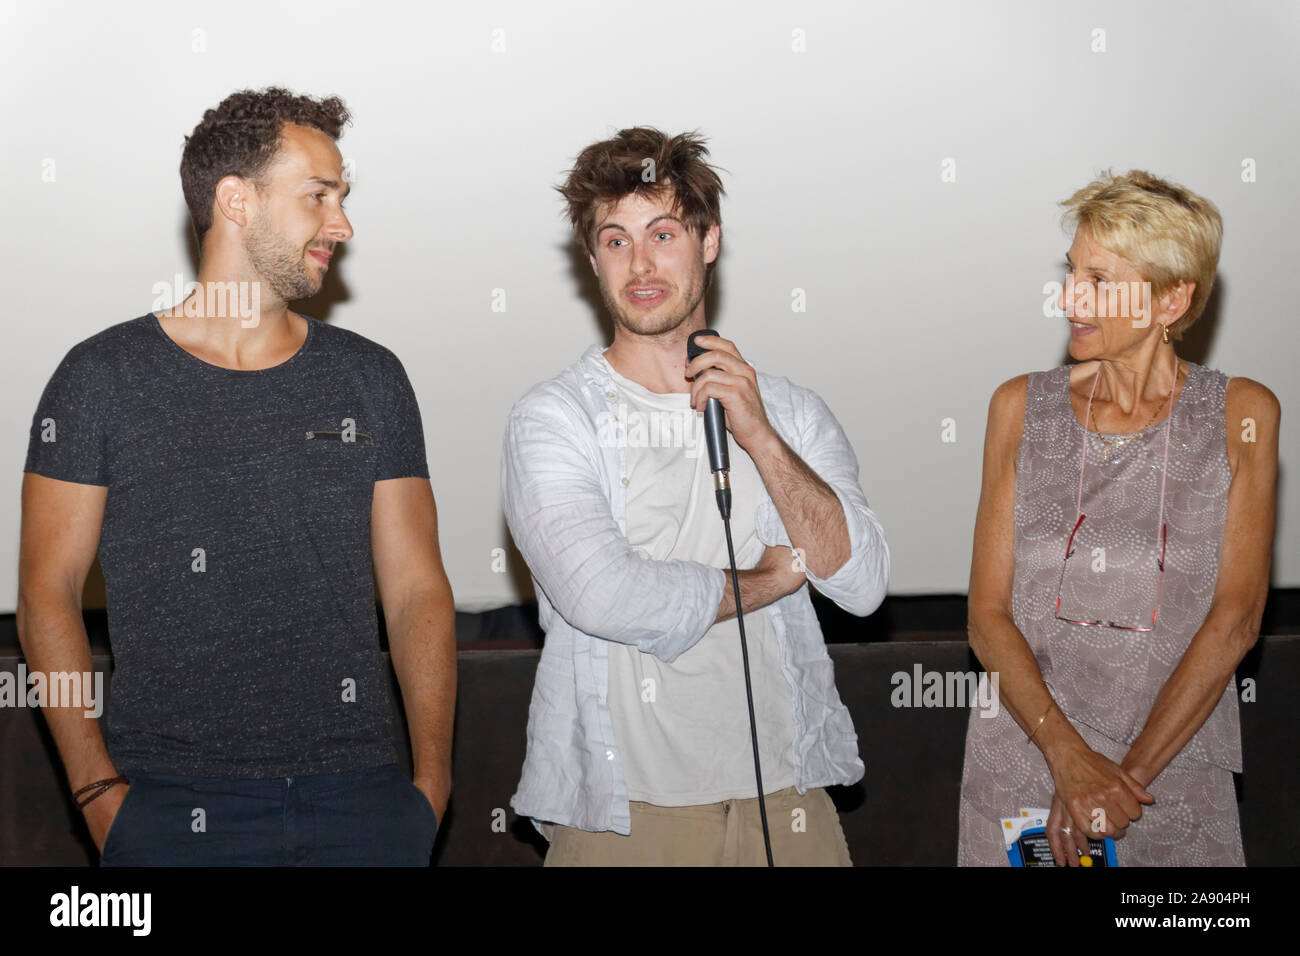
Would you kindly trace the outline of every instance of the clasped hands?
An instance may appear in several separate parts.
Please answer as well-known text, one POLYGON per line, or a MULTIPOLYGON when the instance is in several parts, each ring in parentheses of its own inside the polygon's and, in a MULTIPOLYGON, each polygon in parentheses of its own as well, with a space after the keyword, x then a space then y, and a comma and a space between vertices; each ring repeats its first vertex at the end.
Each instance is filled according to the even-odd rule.
POLYGON ((1155 798, 1124 768, 1082 743, 1077 743, 1049 763, 1056 789, 1046 825, 1046 835, 1057 866, 1079 866, 1080 854, 1088 855, 1088 839, 1108 837, 1118 840, 1124 836, 1130 823, 1141 818, 1143 805, 1155 804, 1155 798))

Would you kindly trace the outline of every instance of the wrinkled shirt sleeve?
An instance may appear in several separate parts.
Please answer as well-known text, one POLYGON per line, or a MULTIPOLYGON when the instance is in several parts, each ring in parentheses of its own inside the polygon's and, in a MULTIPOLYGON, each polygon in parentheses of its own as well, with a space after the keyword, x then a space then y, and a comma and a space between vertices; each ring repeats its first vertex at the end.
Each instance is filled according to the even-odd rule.
MULTIPOLYGON (((868 505, 860 485, 858 461, 847 436, 822 399, 811 390, 792 385, 793 412, 794 442, 788 442, 801 459, 833 490, 843 507, 851 546, 851 554, 846 563, 829 577, 821 578, 807 570, 806 575, 812 586, 844 610, 858 616, 868 616, 880 606, 887 591, 890 557, 882 526, 868 505)), ((766 495, 758 511, 757 528, 764 545, 793 547, 773 501, 766 495)))
POLYGON ((601 465, 601 451, 585 413, 560 393, 536 389, 514 406, 508 419, 502 454, 501 479, 505 515, 512 536, 535 580, 556 612, 574 628, 594 637, 630 645, 669 662, 697 643, 714 623, 725 581, 723 571, 694 562, 676 560, 654 561, 632 548, 613 513, 601 465))

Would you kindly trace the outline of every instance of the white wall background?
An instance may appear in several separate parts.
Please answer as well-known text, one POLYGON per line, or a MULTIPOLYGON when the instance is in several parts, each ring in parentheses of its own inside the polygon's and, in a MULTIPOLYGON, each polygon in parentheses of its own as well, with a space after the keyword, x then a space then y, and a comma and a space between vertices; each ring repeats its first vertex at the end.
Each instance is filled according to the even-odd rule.
POLYGON ((1207 195, 1224 213, 1226 232, 1205 364, 1265 382, 1283 402, 1283 473, 1274 585, 1300 586, 1300 385, 1294 372, 1300 340, 1291 283, 1297 270, 1300 5, 1290 2, 955 2, 905 3, 497 2, 442 4, 216 2, 4 3, 0 6, 0 180, 4 217, 0 240, 8 337, 0 357, 0 610, 15 607, 21 473, 31 415, 46 379, 72 344, 153 307, 155 283, 194 278, 177 167, 185 134, 230 91, 273 84, 345 98, 356 118, 339 145, 356 170, 348 209, 357 233, 330 271, 328 320, 386 344, 403 359, 421 401, 446 563, 462 610, 518 601, 517 579, 492 570, 492 549, 508 544, 498 498, 499 441, 507 408, 533 383, 556 373, 603 333, 575 275, 556 185, 580 148, 629 124, 704 131, 727 184, 716 325, 756 365, 819 390, 859 450, 864 490, 885 525, 893 556, 893 593, 966 591, 987 400, 1003 379, 1065 361, 1066 323, 1043 316, 1043 284, 1059 279, 1066 247, 1056 204, 1103 169, 1145 168, 1207 195), (791 313, 792 289, 806 289, 807 313, 791 313), (942 443, 940 421, 955 418, 957 442, 942 443), (491 312, 492 289, 506 289, 507 312, 491 312), (1242 182, 1245 159, 1255 160, 1258 181, 1242 182), (956 182, 940 181, 946 158, 955 160, 956 182))

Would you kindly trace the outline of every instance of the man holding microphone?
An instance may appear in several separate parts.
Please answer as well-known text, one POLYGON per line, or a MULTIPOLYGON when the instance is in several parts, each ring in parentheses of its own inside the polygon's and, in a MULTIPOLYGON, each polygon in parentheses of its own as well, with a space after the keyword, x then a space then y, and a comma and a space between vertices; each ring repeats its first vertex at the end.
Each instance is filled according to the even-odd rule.
POLYGON ((729 339, 703 337, 707 353, 687 363, 687 336, 706 327, 704 297, 720 248, 720 183, 701 138, 635 127, 583 150, 561 191, 616 329, 610 348, 591 347, 571 368, 530 390, 511 410, 504 442, 501 478, 507 524, 534 577, 546 639, 530 707, 527 756, 512 807, 533 820, 550 842, 546 865, 757 865, 765 861, 731 573, 708 460, 701 452, 699 413, 711 397, 723 405, 732 439, 733 532, 752 677, 754 714, 774 860, 781 865, 851 865, 828 785, 854 783, 864 775, 851 719, 835 690, 833 672, 805 582, 858 616, 875 611, 885 594, 890 560, 882 531, 859 486, 857 460, 841 428, 816 393, 752 368, 729 339))

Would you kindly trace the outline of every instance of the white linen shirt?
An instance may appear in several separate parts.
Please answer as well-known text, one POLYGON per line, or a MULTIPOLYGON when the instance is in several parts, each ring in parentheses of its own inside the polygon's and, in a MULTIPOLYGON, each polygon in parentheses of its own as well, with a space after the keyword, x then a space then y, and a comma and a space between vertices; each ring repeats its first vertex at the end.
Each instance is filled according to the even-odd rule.
MULTIPOLYGON (((714 623, 726 578, 721 569, 681 560, 652 561, 633 548, 627 538, 627 472, 625 443, 610 439, 618 395, 597 346, 591 346, 573 366, 534 387, 511 408, 504 437, 500 479, 507 525, 533 577, 545 639, 530 704, 526 754, 520 784, 509 803, 520 815, 591 831, 631 832, 629 802, 608 703, 608 640, 630 645, 669 662, 698 641, 714 623)), ((851 547, 850 559, 828 579, 805 572, 811 585, 846 611, 863 617, 879 607, 888 586, 889 554, 882 529, 859 485, 857 460, 845 434, 821 398, 811 390, 759 371, 756 377, 768 420, 783 440, 834 491, 844 508, 851 547)), ((769 605, 784 674, 793 694, 797 791, 859 781, 864 773, 852 721, 834 686, 834 670, 806 587, 769 605)), ((765 545, 792 545, 775 506, 764 489, 756 516, 757 535, 765 545)))

